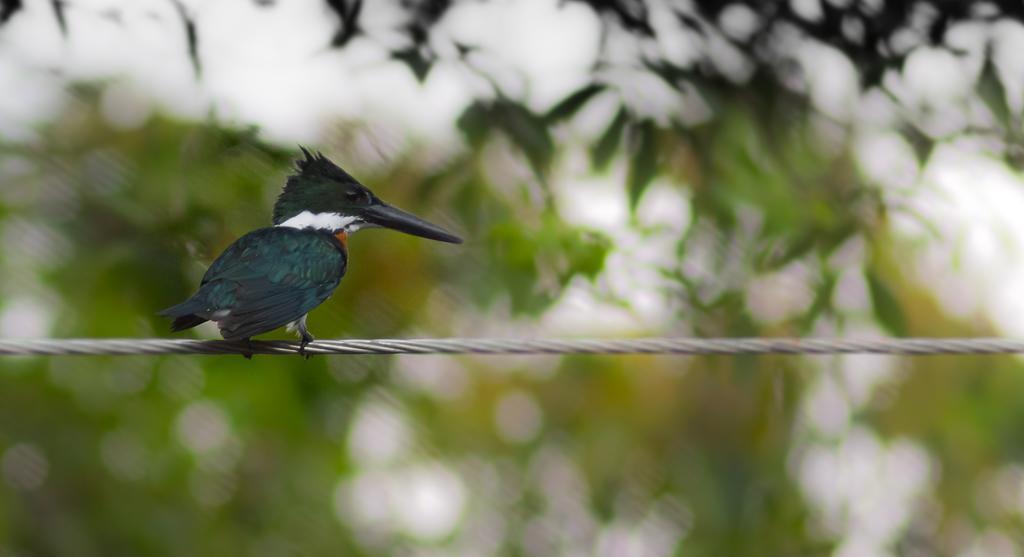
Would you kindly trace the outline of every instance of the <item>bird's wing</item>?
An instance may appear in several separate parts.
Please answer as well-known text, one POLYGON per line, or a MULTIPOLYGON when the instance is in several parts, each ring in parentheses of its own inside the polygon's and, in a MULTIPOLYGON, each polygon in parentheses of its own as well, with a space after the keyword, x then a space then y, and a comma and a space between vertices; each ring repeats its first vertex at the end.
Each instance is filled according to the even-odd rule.
POLYGON ((337 286, 346 269, 347 256, 342 245, 330 234, 319 231, 276 227, 261 229, 247 234, 230 246, 211 266, 204 277, 201 290, 224 337, 230 339, 246 338, 275 329, 299 318, 325 300, 337 286))

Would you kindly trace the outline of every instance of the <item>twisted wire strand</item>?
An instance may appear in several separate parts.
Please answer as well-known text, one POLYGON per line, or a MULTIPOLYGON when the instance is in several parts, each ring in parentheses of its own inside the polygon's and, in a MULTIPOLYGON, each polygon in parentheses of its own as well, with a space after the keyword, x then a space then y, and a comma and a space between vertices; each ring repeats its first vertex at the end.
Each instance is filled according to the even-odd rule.
MULTIPOLYGON (((306 354, 475 354, 487 355, 570 354, 664 354, 687 355, 787 354, 793 355, 866 354, 911 355, 1000 354, 1024 353, 1024 340, 996 338, 890 338, 868 339, 814 338, 662 338, 652 337, 629 339, 510 339, 488 338, 400 339, 354 339, 314 341, 305 347, 306 354)), ((250 343, 234 341, 177 339, 0 339, 0 356, 119 355, 195 354, 212 355, 237 354, 283 355, 299 353, 299 343, 291 341, 254 341, 250 343)))

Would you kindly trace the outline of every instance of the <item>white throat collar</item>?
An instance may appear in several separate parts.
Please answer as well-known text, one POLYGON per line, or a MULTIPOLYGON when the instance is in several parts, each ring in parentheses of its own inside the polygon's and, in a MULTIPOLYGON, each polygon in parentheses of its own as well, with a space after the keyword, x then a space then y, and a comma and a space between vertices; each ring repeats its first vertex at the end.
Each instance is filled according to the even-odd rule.
POLYGON ((279 224, 276 226, 300 229, 311 228, 330 231, 343 230, 348 233, 352 233, 361 228, 365 224, 358 217, 352 216, 344 216, 338 213, 313 213, 309 211, 304 211, 279 224))

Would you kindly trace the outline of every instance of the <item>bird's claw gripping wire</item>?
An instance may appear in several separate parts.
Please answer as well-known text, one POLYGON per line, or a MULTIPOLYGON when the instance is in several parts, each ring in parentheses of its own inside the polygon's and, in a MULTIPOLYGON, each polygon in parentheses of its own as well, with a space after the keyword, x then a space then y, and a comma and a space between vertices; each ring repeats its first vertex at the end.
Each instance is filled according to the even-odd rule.
POLYGON ((314 355, 306 350, 306 346, 315 340, 313 336, 307 332, 304 331, 302 334, 298 351, 298 353, 304 357, 304 359, 308 360, 314 355))
POLYGON ((254 347, 251 338, 246 338, 245 342, 247 349, 241 353, 245 359, 250 360, 253 358, 254 352, 254 347))

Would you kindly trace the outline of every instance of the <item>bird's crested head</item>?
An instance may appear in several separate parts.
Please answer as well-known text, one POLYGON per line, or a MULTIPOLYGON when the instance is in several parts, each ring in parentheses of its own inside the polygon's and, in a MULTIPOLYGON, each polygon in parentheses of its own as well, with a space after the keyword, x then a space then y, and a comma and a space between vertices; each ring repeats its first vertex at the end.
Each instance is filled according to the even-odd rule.
POLYGON ((389 228, 430 239, 453 243, 461 243, 461 239, 437 226, 385 203, 343 169, 318 152, 312 153, 304 147, 300 147, 305 158, 296 161, 296 173, 289 176, 285 186, 278 198, 273 211, 273 223, 278 226, 321 229, 336 233, 351 233, 361 228, 378 227, 389 228))

